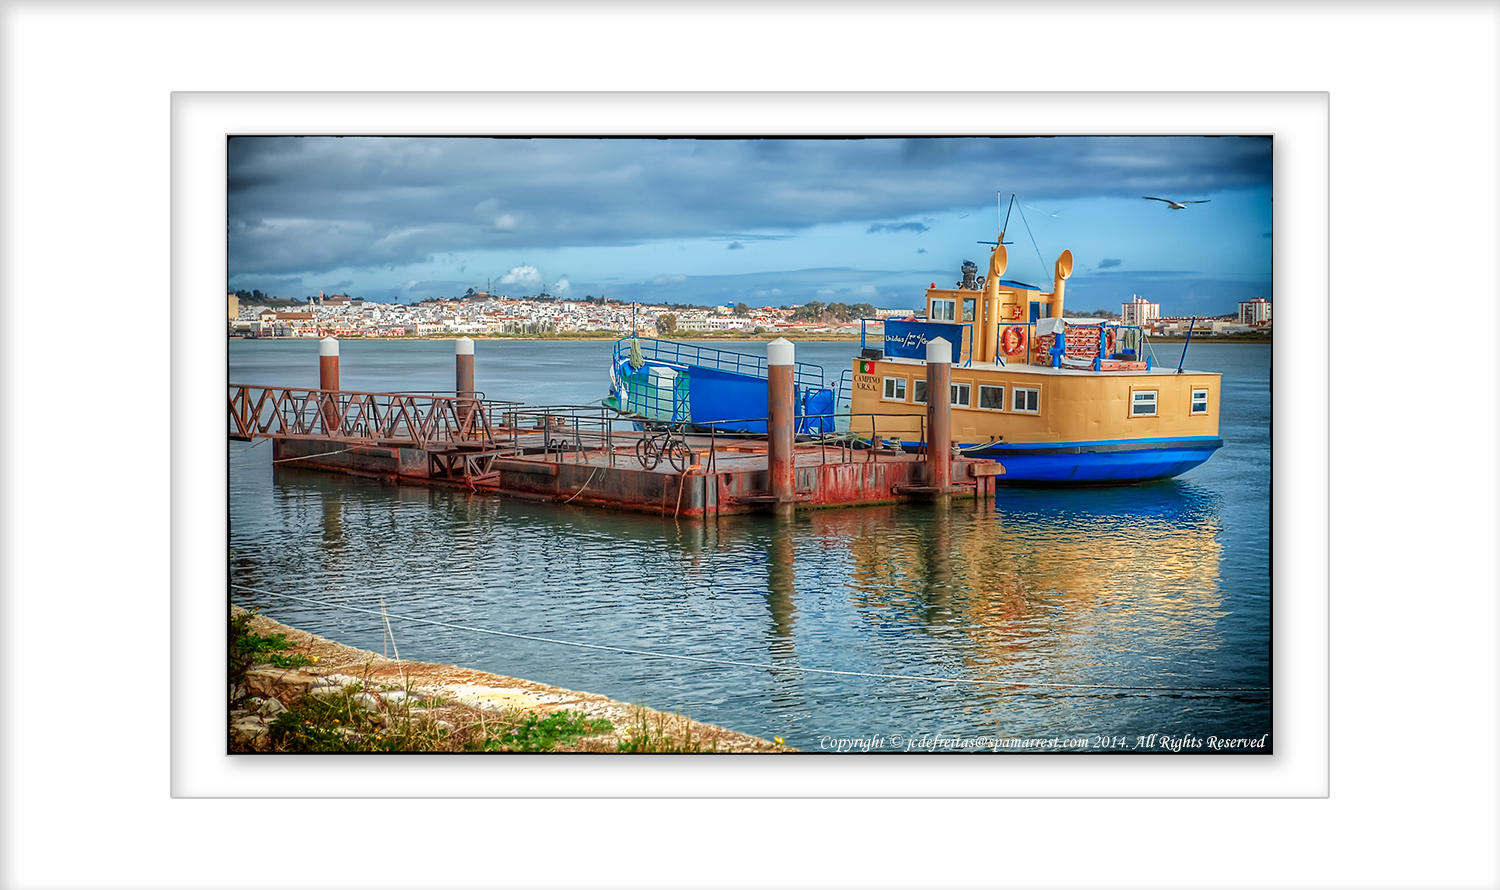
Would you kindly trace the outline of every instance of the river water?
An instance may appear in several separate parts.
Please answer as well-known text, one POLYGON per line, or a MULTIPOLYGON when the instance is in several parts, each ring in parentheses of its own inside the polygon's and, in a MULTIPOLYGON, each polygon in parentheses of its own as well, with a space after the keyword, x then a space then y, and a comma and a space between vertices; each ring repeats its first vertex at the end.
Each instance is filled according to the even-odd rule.
MULTIPOLYGON (((855 508, 802 512, 790 521, 762 515, 679 520, 388 484, 272 465, 270 445, 229 442, 230 598, 288 624, 353 646, 389 652, 379 617, 345 608, 388 609, 401 658, 478 668, 643 704, 811 750, 827 750, 839 739, 885 739, 876 750, 987 748, 1061 737, 1095 750, 1133 749, 1138 738, 1158 735, 1153 751, 1172 738, 1258 738, 1271 731, 1270 695, 1252 690, 1270 687, 1270 345, 1193 343, 1187 366, 1222 373, 1221 448, 1207 463, 1174 480, 1135 487, 1064 490, 1000 489, 994 504, 855 508), (581 648, 564 641, 636 651, 581 648)), ((476 343, 476 386, 489 397, 545 404, 591 404, 606 396, 610 342, 482 341, 476 343)), ((442 390, 453 386, 452 341, 343 342, 340 384, 349 391, 442 390)), ((316 388, 316 341, 230 341, 231 382, 316 388)), ((833 382, 858 348, 845 343, 797 343, 797 360, 820 364, 833 382)), ((1156 344, 1159 362, 1176 366, 1182 346, 1156 344)), ((764 344, 743 343, 730 348, 763 354, 764 344)))

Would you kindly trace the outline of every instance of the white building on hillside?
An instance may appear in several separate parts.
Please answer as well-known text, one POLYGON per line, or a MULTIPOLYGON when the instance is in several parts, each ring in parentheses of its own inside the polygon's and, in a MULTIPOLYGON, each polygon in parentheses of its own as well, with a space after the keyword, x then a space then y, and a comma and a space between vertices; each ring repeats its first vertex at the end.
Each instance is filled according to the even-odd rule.
POLYGON ((1125 325, 1136 325, 1141 326, 1153 324, 1160 316, 1160 304, 1148 301, 1138 295, 1132 295, 1132 301, 1121 304, 1121 323, 1125 325))
POLYGON ((1240 301, 1238 305, 1239 309, 1238 314, 1239 321, 1243 324, 1256 325, 1270 322, 1272 303, 1259 296, 1248 301, 1240 301))
POLYGON ((756 326, 755 320, 749 318, 727 317, 711 317, 706 319, 707 330, 714 331, 736 330, 753 331, 756 326))

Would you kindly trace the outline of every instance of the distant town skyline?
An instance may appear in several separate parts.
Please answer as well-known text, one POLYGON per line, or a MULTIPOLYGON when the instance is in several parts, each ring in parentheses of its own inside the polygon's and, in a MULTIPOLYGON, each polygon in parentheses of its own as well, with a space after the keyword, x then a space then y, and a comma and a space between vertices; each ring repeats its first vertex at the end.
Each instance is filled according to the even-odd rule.
POLYGON ((604 297, 653 303, 789 305, 812 301, 917 306, 928 283, 951 287, 965 259, 985 265, 992 242, 1013 191, 1018 195, 1006 231, 1010 278, 1050 289, 1052 261, 1066 247, 1076 258, 1066 300, 1078 310, 1114 309, 1139 293, 1170 314, 1233 314, 1239 300, 1274 296, 1271 290, 1271 141, 1269 137, 1076 137, 748 140, 714 139, 609 139, 234 137, 228 141, 228 287, 295 299, 322 292, 404 302, 461 295, 469 288, 522 297, 545 291, 560 298, 604 297), (1145 196, 1202 201, 1179 210, 1145 196))

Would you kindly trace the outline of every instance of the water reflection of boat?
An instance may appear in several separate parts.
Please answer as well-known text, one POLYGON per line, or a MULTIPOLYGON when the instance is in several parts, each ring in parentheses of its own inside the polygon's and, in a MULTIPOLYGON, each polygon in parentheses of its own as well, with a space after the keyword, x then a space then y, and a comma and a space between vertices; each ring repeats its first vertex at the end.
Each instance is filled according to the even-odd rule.
MULTIPOLYGON (((1220 525, 1217 496, 1185 481, 1111 490, 1019 489, 1001 492, 995 509, 953 510, 885 507, 808 513, 789 523, 762 516, 733 517, 716 523, 681 523, 470 497, 460 492, 371 486, 321 473, 279 472, 269 522, 309 532, 300 553, 279 556, 316 576, 343 566, 356 554, 379 551, 393 540, 410 542, 402 569, 429 578, 459 562, 479 577, 500 579, 446 599, 490 616, 495 608, 527 610, 538 597, 550 602, 559 579, 578 579, 589 588, 588 609, 621 614, 661 614, 726 627, 712 654, 795 666, 808 657, 816 666, 962 677, 1000 683, 1009 680, 1111 681, 1140 670, 1121 663, 1154 656, 1173 662, 1183 650, 1209 654, 1220 646, 1220 525), (562 536, 579 543, 569 549, 550 546, 562 536)), ((408 609, 444 586, 401 595, 392 601, 408 609)), ((777 683, 807 683, 789 673, 777 683)))
POLYGON ((862 353, 853 363, 850 394, 851 430, 867 437, 899 438, 906 449, 920 449, 927 394, 927 343, 942 337, 952 348, 950 394, 952 439, 966 455, 993 458, 1005 468, 997 483, 1058 485, 1134 483, 1180 475, 1207 460, 1219 446, 1219 373, 1156 367, 1147 349, 1142 327, 1064 316, 1064 283, 1073 270, 1073 255, 1065 249, 1055 263, 1053 291, 1001 278, 1006 269, 1006 250, 997 242, 984 279, 973 263, 965 261, 961 280, 951 289, 932 287, 927 290, 925 318, 884 321, 880 344, 869 344, 862 331, 862 353))
POLYGON ((996 511, 1004 521, 1026 520, 1042 523, 1060 524, 1101 522, 1118 523, 1125 529, 1136 523, 1179 523, 1189 526, 1218 523, 1218 497, 1210 491, 1187 482, 1174 480, 1143 486, 1089 490, 1023 488, 1003 489, 996 494, 996 511))
POLYGON ((1108 492, 1055 489, 1003 494, 995 512, 934 510, 920 522, 906 522, 895 536, 873 515, 828 519, 842 527, 819 529, 821 535, 847 537, 852 561, 848 586, 857 612, 875 627, 892 626, 945 636, 958 632, 965 644, 946 648, 962 653, 968 675, 997 682, 1019 678, 1093 682, 1143 673, 1143 665, 1180 666, 1188 652, 1196 660, 1221 646, 1220 522, 1214 497, 1181 482, 1108 492))

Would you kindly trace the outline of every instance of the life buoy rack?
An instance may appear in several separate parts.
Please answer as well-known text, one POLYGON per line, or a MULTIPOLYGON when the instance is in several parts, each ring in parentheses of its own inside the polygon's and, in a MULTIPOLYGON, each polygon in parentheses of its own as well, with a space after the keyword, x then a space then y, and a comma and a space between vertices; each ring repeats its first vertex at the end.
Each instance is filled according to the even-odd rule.
MULTIPOLYGON (((1035 339, 1033 357, 1033 363, 1040 365, 1050 365, 1051 361, 1050 346, 1040 336, 1035 339)), ((1048 335, 1049 339, 1052 335, 1048 335)))
POLYGON ((1026 336, 1018 325, 1012 325, 1000 333, 1000 347, 1005 350, 1005 355, 1015 355, 1025 348, 1026 336))

